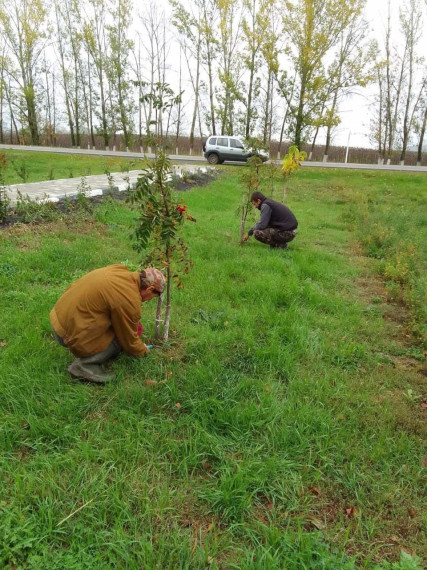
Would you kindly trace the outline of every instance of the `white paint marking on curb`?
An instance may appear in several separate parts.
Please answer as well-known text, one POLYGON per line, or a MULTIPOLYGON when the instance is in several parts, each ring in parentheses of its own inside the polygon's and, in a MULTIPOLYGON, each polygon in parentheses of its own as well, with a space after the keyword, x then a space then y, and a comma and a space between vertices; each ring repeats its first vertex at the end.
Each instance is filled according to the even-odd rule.
POLYGON ((102 189, 94 189, 87 192, 87 196, 91 197, 98 196, 102 195, 103 193, 102 189))

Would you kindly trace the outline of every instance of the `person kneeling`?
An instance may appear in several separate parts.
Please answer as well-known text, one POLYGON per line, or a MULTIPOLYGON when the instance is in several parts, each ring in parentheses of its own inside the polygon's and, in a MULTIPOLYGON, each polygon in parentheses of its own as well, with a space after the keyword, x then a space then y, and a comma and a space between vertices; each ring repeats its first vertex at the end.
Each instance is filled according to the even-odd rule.
POLYGON ((261 213, 259 222, 252 227, 244 237, 244 241, 248 240, 250 236, 254 236, 256 240, 270 245, 270 248, 287 248, 287 243, 293 240, 297 234, 298 223, 296 217, 288 207, 281 203, 268 198, 260 192, 257 191, 251 194, 251 202, 255 208, 259 209, 261 213))
POLYGON ((90 272, 72 284, 59 299, 50 313, 50 320, 56 340, 76 357, 73 363, 68 367, 68 371, 73 377, 96 383, 104 383, 112 379, 111 375, 102 370, 101 365, 116 357, 123 351, 131 357, 142 357, 150 351, 140 338, 142 327, 140 323, 141 313, 141 304, 161 295, 165 285, 164 275, 158 269, 148 268, 140 272, 132 272, 123 265, 110 265, 90 272))

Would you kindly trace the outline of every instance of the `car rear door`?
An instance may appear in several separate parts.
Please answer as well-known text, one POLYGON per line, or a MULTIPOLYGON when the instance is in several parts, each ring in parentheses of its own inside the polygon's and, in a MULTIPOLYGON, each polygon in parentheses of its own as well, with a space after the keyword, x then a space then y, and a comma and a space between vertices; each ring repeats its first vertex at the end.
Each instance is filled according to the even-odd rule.
POLYGON ((230 155, 228 142, 228 138, 226 137, 218 137, 217 140, 217 147, 221 161, 226 160, 230 160, 230 155))
POLYGON ((246 161, 247 157, 247 154, 244 147, 242 142, 236 138, 229 138, 230 148, 230 160, 242 161, 246 161))

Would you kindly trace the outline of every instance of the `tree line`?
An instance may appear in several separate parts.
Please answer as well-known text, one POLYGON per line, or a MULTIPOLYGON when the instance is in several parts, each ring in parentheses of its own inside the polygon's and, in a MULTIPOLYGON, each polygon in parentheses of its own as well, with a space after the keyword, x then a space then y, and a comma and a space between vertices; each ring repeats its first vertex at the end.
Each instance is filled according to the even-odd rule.
POLYGON ((162 8, 156 0, 52 0, 0 0, 0 142, 13 139, 24 144, 55 144, 57 133, 67 129, 73 146, 80 146, 84 134, 95 147, 95 137, 101 137, 106 147, 119 138, 125 148, 153 137, 177 137, 187 133, 193 150, 195 138, 208 134, 233 134, 250 137, 256 134, 266 146, 273 138, 279 141, 279 152, 285 139, 298 146, 309 143, 314 147, 319 133, 327 135, 323 154, 327 158, 335 127, 340 123, 340 107, 345 98, 369 86, 377 92, 372 111, 371 138, 377 144, 379 159, 388 160, 393 149, 400 148, 403 161, 410 141, 418 141, 420 161, 427 116, 426 67, 420 49, 426 9, 425 0, 410 0, 401 7, 398 29, 393 28, 390 2, 385 37, 378 41, 371 37, 368 23, 363 17, 366 0, 173 0, 162 8), (399 32, 404 41, 397 41, 399 32))

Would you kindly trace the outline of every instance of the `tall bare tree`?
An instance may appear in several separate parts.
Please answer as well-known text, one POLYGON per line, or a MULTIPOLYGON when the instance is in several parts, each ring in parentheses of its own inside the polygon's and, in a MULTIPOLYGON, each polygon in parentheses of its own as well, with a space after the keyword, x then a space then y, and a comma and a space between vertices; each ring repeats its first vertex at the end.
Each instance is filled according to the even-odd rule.
POLYGON ((243 11, 243 7, 237 0, 217 0, 219 16, 219 79, 220 85, 217 91, 218 114, 221 124, 221 134, 233 134, 234 128, 234 118, 235 104, 236 100, 243 101, 243 97, 240 84, 241 65, 238 55, 238 47, 242 27, 243 11))
MULTIPOLYGON (((105 68, 107 48, 106 39, 106 23, 105 19, 107 15, 109 6, 108 0, 88 0, 88 11, 85 16, 83 27, 83 33, 84 43, 95 72, 99 89, 99 98, 100 110, 95 111, 100 120, 100 133, 103 138, 104 145, 107 149, 109 146, 111 127, 108 117, 108 107, 109 95, 107 89, 107 81, 105 68)), ((91 88, 94 88, 92 83, 91 88)))
POLYGON ((322 111, 323 121, 327 129, 324 153, 324 161, 327 160, 330 146, 333 127, 340 122, 338 105, 341 99, 352 93, 356 87, 364 87, 375 78, 374 69, 375 45, 367 41, 368 29, 368 24, 362 17, 362 11, 366 0, 360 0, 355 3, 347 24, 340 32, 339 42, 334 59, 328 70, 330 99, 326 104, 326 110, 322 111))
POLYGON ((189 135, 190 141, 190 154, 192 154, 194 147, 194 140, 197 117, 200 116, 200 92, 202 48, 203 21, 202 2, 198 0, 192 3, 191 12, 186 10, 182 4, 176 0, 170 0, 170 4, 172 5, 174 18, 173 23, 179 34, 179 40, 187 66, 191 84, 194 95, 194 101, 189 135))
POLYGON ((131 0, 115 0, 113 7, 112 5, 111 16, 114 23, 106 26, 108 43, 109 43, 109 53, 106 62, 106 71, 109 81, 111 97, 113 102, 112 109, 112 113, 117 116, 117 120, 123 133, 123 140, 125 148, 131 147, 131 143, 133 124, 133 105, 130 93, 131 84, 129 78, 129 55, 133 47, 133 42, 129 37, 129 31, 132 15, 132 4, 131 0))
POLYGON ((419 0, 411 0, 400 10, 400 23, 403 36, 406 40, 405 51, 407 55, 404 62, 405 68, 405 82, 404 80, 405 100, 402 127, 402 143, 400 159, 401 164, 403 164, 406 156, 406 152, 415 114, 421 98, 425 92, 426 86, 426 77, 423 78, 419 90, 415 91, 416 73, 416 65, 421 61, 417 53, 417 48, 421 38, 423 27, 422 11, 419 0))

